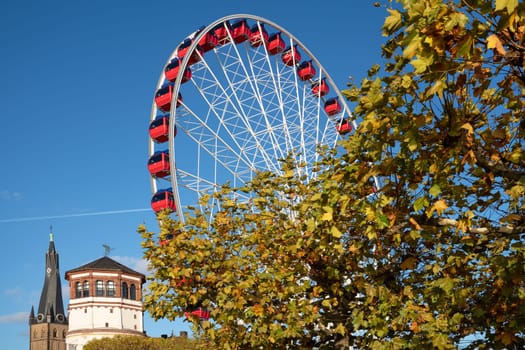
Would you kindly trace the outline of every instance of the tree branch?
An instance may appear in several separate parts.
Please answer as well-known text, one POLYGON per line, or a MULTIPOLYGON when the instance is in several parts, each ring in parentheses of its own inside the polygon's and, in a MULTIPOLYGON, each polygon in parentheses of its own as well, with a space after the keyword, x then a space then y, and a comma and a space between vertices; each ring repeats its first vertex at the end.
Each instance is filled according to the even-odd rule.
POLYGON ((515 171, 511 170, 502 164, 492 161, 488 159, 481 154, 478 149, 473 147, 472 150, 476 159, 477 163, 484 169, 493 173, 494 175, 499 176, 516 181, 519 181, 521 177, 525 176, 525 171, 521 171, 517 170, 515 171))
MULTIPOLYGON (((525 226, 519 226, 513 227, 515 226, 506 225, 508 226, 502 226, 496 229, 497 232, 506 234, 510 234, 525 233, 525 226)), ((458 221, 453 219, 438 219, 438 225, 443 226, 451 226, 458 227, 458 221)), ((486 227, 481 227, 477 228, 469 228, 468 231, 470 233, 484 234, 489 233, 490 229, 486 227)))

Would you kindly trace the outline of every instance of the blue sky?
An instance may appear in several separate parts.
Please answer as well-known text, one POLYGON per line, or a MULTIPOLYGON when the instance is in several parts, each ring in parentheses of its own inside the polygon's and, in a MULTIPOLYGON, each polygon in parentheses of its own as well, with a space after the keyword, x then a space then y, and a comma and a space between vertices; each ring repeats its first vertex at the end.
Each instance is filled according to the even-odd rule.
MULTIPOLYGON (((380 61, 381 25, 386 14, 384 8, 376 8, 370 0, 296 1, 165 1, 141 2, 114 0, 110 1, 94 0, 89 1, 35 0, 28 2, 5 0, 0 3, 0 102, 1 117, 0 138, 0 228, 3 250, 0 256, 3 278, 0 288, 0 336, 6 349, 25 349, 28 345, 28 314, 33 304, 37 307, 44 278, 45 257, 51 224, 60 258, 60 269, 64 290, 68 287, 63 277, 66 271, 99 258, 104 254, 103 243, 113 248, 110 257, 145 273, 137 226, 145 222, 150 230, 157 230, 156 218, 149 208, 151 192, 147 169, 149 113, 157 80, 168 57, 182 39, 199 27, 227 15, 245 13, 263 17, 284 27, 307 46, 319 60, 342 90, 350 77, 360 80, 372 64, 380 61)), ((190 329, 183 320, 154 322, 146 315, 144 328, 150 336, 190 329)))

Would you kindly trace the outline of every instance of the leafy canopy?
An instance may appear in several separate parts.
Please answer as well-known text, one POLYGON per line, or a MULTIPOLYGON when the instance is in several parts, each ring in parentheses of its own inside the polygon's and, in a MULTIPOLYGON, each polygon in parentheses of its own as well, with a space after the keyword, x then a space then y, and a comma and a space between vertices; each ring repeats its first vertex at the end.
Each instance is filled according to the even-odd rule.
POLYGON ((151 338, 136 336, 117 336, 113 337, 106 337, 89 341, 83 348, 85 350, 188 350, 195 349, 198 343, 196 340, 189 339, 185 337, 157 338, 151 338))
POLYGON ((341 347, 351 345, 361 348, 387 349, 424 348, 508 348, 525 346, 525 194, 525 4, 516 0, 458 0, 402 0, 388 3, 383 31, 387 39, 381 50, 385 61, 370 68, 367 78, 343 92, 355 105, 354 114, 360 128, 341 143, 344 152, 326 151, 324 159, 315 167, 316 177, 307 184, 295 175, 299 166, 290 159, 283 160, 283 177, 264 171, 242 189, 224 187, 216 196, 223 206, 210 223, 196 210, 188 210, 185 228, 164 213, 159 215, 160 231, 157 235, 141 226, 144 254, 151 264, 152 274, 145 306, 154 318, 174 319, 199 306, 211 310, 210 320, 191 319, 197 333, 224 349, 341 347), (255 195, 249 203, 233 200, 238 190, 255 195), (163 246, 158 242, 174 231, 176 236, 163 246))

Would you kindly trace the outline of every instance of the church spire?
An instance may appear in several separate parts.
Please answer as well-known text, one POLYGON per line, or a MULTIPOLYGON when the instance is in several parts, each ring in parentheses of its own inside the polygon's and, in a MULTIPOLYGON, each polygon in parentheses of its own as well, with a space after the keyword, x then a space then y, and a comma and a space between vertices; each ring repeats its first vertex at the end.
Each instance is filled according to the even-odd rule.
POLYGON ((34 323, 46 323, 46 322, 67 324, 67 322, 64 311, 59 268, 59 256, 55 249, 53 233, 51 225, 50 230, 50 238, 48 251, 46 253, 46 265, 44 285, 42 291, 37 316, 32 318, 34 323))

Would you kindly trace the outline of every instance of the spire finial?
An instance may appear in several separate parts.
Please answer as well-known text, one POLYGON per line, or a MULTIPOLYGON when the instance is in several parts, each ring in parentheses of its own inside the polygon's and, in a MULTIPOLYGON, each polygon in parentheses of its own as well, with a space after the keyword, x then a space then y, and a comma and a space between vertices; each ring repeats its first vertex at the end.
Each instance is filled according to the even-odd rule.
POLYGON ((52 225, 50 225, 50 235, 49 233, 50 237, 50 242, 53 242, 54 239, 53 238, 52 225))

